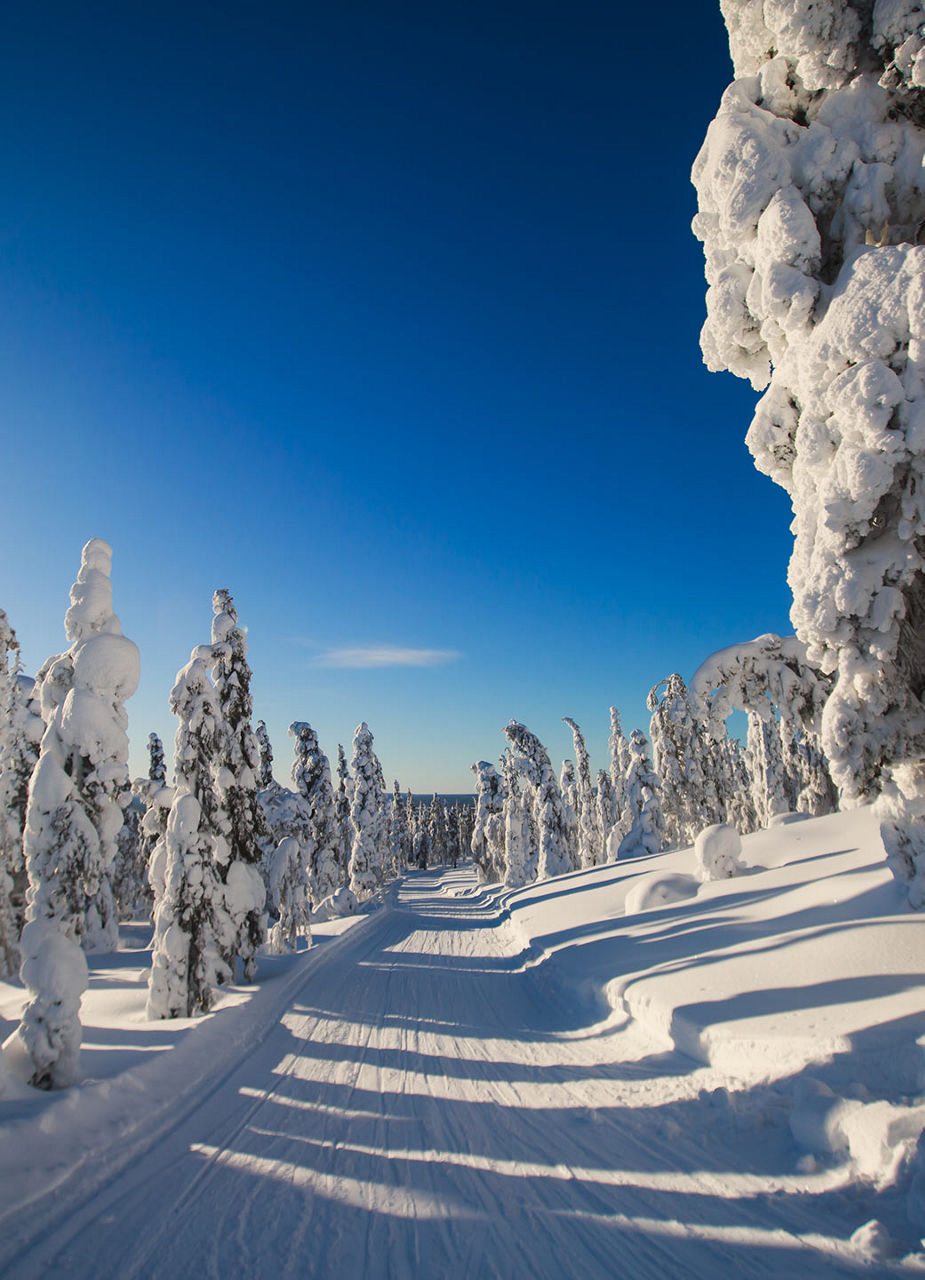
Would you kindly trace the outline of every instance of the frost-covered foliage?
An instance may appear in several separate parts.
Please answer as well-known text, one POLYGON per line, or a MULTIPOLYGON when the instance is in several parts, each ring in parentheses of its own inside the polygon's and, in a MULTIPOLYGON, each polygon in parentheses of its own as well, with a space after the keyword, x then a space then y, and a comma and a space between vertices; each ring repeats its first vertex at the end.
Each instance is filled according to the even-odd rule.
POLYGON ((257 740, 260 759, 258 785, 261 790, 269 787, 273 780, 273 753, 266 725, 263 720, 259 720, 255 730, 255 735, 257 740))
POLYGON ((133 784, 129 799, 123 811, 123 824, 117 838, 117 851, 112 873, 112 888, 119 920, 130 920, 150 902, 147 878, 147 858, 143 840, 142 825, 146 810, 146 801, 133 784))
POLYGON ((793 5, 724 0, 736 78, 726 93, 693 170, 700 210, 693 228, 704 244, 709 289, 702 347, 709 368, 730 370, 764 391, 747 437, 757 466, 787 490, 793 503, 795 541, 789 576, 794 595, 792 618, 811 665, 835 678, 821 721, 822 744, 844 804, 877 794, 890 763, 919 760, 925 752, 925 717, 921 700, 925 679, 925 245, 919 244, 925 222, 925 85, 921 7, 901 0, 821 0, 793 5))
POLYGON ((124 636, 112 607, 111 548, 99 538, 87 542, 64 622, 69 651, 44 665, 41 697, 47 725, 29 790, 24 845, 29 881, 29 902, 22 942, 22 979, 31 994, 19 1030, 33 1061, 35 1085, 46 1088, 65 1086, 75 1080, 80 1039, 79 1000, 86 983, 86 966, 79 950, 115 949, 119 935, 110 879, 128 791, 126 699, 134 693, 140 676, 138 648, 124 636))
POLYGON ((437 794, 434 792, 427 812, 426 821, 430 840, 432 865, 444 865, 447 860, 446 819, 444 807, 437 794))
POLYGON ((735 828, 726 824, 712 824, 698 834, 694 843, 695 854, 701 879, 705 881, 719 880, 734 877, 742 868, 740 861, 742 848, 741 839, 735 828))
POLYGON ((471 766, 471 770, 476 776, 475 803, 475 817, 471 839, 471 850, 474 863, 480 882, 494 883, 506 878, 504 802, 506 793, 504 780, 491 762, 479 761, 471 766))
POLYGON ((602 836, 602 860, 606 862, 611 856, 610 850, 611 834, 616 828, 615 800, 612 780, 609 772, 600 769, 597 774, 597 789, 596 802, 598 814, 598 821, 602 836))
POLYGON ((303 851, 297 839, 288 836, 281 841, 267 862, 268 884, 267 905, 275 921, 268 933, 266 951, 270 954, 283 954, 297 950, 298 937, 305 937, 311 946, 310 911, 310 885, 303 851))
POLYGON ((315 730, 306 722, 293 722, 289 727, 289 734, 295 739, 295 757, 292 769, 292 781, 303 800, 307 814, 307 826, 303 839, 303 850, 309 872, 312 902, 316 904, 326 898, 346 881, 346 851, 342 843, 340 826, 338 821, 328 759, 321 750, 315 730))
POLYGON ((658 853, 664 845, 664 825, 659 794, 659 780, 653 769, 649 753, 649 743, 640 730, 632 730, 626 753, 628 761, 625 784, 627 823, 628 829, 619 846, 618 853, 620 857, 644 853, 658 853))
POLYGON ((21 874, 24 864, 22 844, 29 778, 36 759, 43 726, 40 717, 28 714, 29 698, 25 686, 34 683, 21 676, 19 644, 5 613, 0 609, 0 977, 11 977, 19 968, 20 958, 18 941, 21 927, 13 902, 14 878, 21 874))
POLYGON ((925 766, 917 763, 896 766, 875 805, 875 811, 880 821, 880 834, 895 876, 907 885, 908 901, 913 908, 919 910, 925 909, 925 775, 925 766))
POLYGON ((707 743, 703 729, 693 710, 683 679, 676 672, 654 687, 648 695, 647 706, 652 713, 650 728, 654 769, 659 778, 665 836, 669 844, 680 846, 691 844, 700 830, 718 816, 718 801, 713 780, 710 776, 707 743))
POLYGON ((726 822, 741 832, 747 833, 756 830, 759 825, 751 794, 751 782, 748 771, 746 756, 738 739, 724 736, 719 740, 713 739, 710 745, 714 761, 713 772, 718 779, 726 822))
POLYGON ((367 900, 383 881, 385 851, 382 845, 382 808, 381 767, 373 749, 373 736, 364 721, 358 727, 353 738, 353 757, 351 762, 352 790, 350 821, 352 839, 349 866, 349 886, 360 901, 367 900))
POLYGON ((786 782, 781 751, 779 726, 774 716, 762 717, 755 711, 749 711, 748 716, 748 727, 746 757, 751 784, 751 797, 759 827, 767 827, 774 816, 789 811, 786 782))
POLYGON ((578 827, 578 861, 583 868, 596 865, 604 861, 604 848, 599 809, 593 788, 590 759, 584 737, 577 723, 569 717, 564 717, 563 721, 571 729, 577 764, 576 806, 578 827))
POLYGON ((219 735, 214 763, 215 783, 228 819, 229 860, 219 868, 225 884, 226 903, 236 926, 235 954, 242 960, 244 979, 251 982, 256 972, 256 955, 266 936, 266 916, 264 908, 264 886, 259 870, 264 819, 257 795, 261 766, 259 747, 252 725, 251 671, 247 661, 247 641, 229 591, 221 589, 213 594, 212 669, 215 692, 226 730, 219 735))
POLYGON ((209 1011, 213 1001, 213 987, 231 978, 229 958, 234 956, 238 917, 228 910, 222 870, 231 864, 230 824, 214 782, 213 766, 222 748, 226 726, 209 673, 213 658, 210 645, 194 649, 189 663, 179 672, 169 700, 178 721, 174 752, 176 785, 165 834, 152 859, 152 883, 156 896, 154 912, 155 928, 147 1010, 149 1019, 192 1016, 209 1011))
POLYGON ((577 865, 577 855, 573 858, 562 797, 548 753, 537 737, 522 724, 512 720, 503 730, 518 758, 518 766, 525 783, 538 845, 537 878, 542 879, 575 870, 577 865))
POLYGON ((573 760, 565 759, 562 764, 559 779, 559 787, 563 805, 564 823, 568 848, 568 861, 574 865, 581 865, 578 844, 578 784, 573 760))

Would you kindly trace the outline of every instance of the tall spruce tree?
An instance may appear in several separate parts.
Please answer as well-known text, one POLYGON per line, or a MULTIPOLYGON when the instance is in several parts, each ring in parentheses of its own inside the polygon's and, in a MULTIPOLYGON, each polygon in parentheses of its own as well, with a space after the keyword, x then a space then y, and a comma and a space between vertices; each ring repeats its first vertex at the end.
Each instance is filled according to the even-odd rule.
POLYGON ((309 873, 312 902, 317 905, 346 882, 346 851, 342 845, 340 825, 338 821, 328 759, 321 750, 315 730, 306 722, 294 722, 289 727, 289 734, 295 739, 295 758, 292 768, 292 781, 305 803, 308 819, 303 852, 309 873))

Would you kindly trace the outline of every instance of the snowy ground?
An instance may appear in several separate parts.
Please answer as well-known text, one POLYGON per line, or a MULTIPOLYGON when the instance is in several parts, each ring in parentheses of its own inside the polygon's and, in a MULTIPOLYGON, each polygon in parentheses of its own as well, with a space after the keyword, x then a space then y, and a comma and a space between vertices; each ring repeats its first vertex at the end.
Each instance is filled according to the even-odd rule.
MULTIPOLYGON (((658 906, 658 897, 694 890, 692 851, 636 860, 512 891, 478 888, 468 869, 407 876, 382 911, 333 926, 309 955, 263 961, 259 990, 229 993, 217 1013, 198 1023, 144 1023, 141 953, 129 950, 109 959, 87 998, 84 1069, 95 1079, 63 1095, 0 1101, 0 1267, 11 1277, 337 1276, 596 1277, 846 1276, 925 1268, 908 1205, 914 1170, 905 1167, 920 1129, 925 995, 921 961, 924 919, 902 912, 868 812, 789 825, 745 839, 746 874, 658 906), (626 897, 656 904, 625 916, 626 897)), ((15 1017, 18 992, 6 987, 0 1012, 15 1017)))

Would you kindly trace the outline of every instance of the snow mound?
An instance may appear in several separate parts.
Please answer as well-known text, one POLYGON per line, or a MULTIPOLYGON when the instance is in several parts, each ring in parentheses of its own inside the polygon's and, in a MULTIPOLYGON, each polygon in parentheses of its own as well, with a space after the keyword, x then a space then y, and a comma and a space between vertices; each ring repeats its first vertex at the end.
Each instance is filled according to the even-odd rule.
POLYGON ((359 910, 359 903, 357 897, 349 888, 341 887, 321 902, 313 914, 314 919, 321 921, 346 917, 357 914, 359 910))
POLYGON ((731 878, 743 869, 741 861, 742 845, 741 838, 735 828, 726 824, 714 824, 706 828, 698 835, 694 846, 700 873, 704 882, 731 878))
POLYGON ((696 896, 701 884, 697 877, 680 873, 655 873, 642 878, 626 895, 624 910, 626 915, 631 915, 658 907, 677 902, 696 896))

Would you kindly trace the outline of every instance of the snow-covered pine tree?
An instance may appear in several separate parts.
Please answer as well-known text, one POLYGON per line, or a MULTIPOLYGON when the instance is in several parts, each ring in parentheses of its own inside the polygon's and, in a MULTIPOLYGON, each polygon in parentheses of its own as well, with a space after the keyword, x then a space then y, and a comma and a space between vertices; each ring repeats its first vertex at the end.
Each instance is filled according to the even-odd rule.
POLYGON ((395 779, 389 817, 389 860, 392 874, 399 876, 406 870, 410 858, 411 844, 407 818, 407 812, 400 789, 398 781, 395 779))
POLYGON ((131 786, 128 801, 123 810, 123 823, 117 838, 117 851, 112 873, 112 888, 119 920, 131 920, 143 906, 148 896, 148 888, 146 876, 147 864, 142 837, 142 824, 146 811, 146 800, 131 786))
POLYGON ((510 748, 504 748, 501 759, 502 792, 503 796, 502 816, 504 847, 504 882, 512 887, 519 888, 535 879, 537 851, 535 841, 531 841, 532 831, 528 801, 523 792, 522 779, 519 761, 510 748))
POLYGON ((568 758, 562 761, 559 779, 559 787, 562 798, 564 816, 568 847, 568 861, 574 865, 580 865, 580 857, 578 841, 578 787, 574 762, 568 758))
POLYGON ((208 1011, 214 1000, 213 988, 232 977, 227 957, 234 956, 238 922, 228 911, 220 870, 231 862, 230 823, 214 781, 214 762, 225 750, 226 723, 209 673, 215 658, 210 645, 194 648, 190 661, 179 673, 169 701, 178 721, 174 753, 176 785, 164 836, 152 859, 152 886, 155 890, 153 951, 146 1016, 151 1019, 193 1016, 208 1011))
POLYGON ((150 732, 148 739, 149 766, 148 775, 149 780, 158 786, 166 785, 166 768, 165 755, 162 741, 156 732, 150 732))
POLYGON ((611 851, 611 842, 610 837, 616 826, 616 807, 612 779, 609 771, 599 770, 597 774, 597 790, 596 803, 598 815, 598 825, 602 835, 601 862, 608 862, 615 854, 615 850, 611 851))
POLYGON ((310 884, 301 844, 293 836, 282 839, 268 861, 268 907, 275 921, 268 933, 266 951, 270 954, 283 954, 297 950, 299 936, 305 937, 311 947, 310 908, 310 884))
POLYGON ((431 864, 436 866, 445 865, 447 859, 445 818, 444 807, 437 794, 433 793, 431 802, 427 809, 426 821, 430 838, 431 858, 431 864))
POLYGON ((733 826, 740 835, 758 830, 759 824, 751 794, 751 782, 748 770, 746 755, 737 739, 727 737, 724 732, 722 739, 713 739, 712 748, 716 755, 721 757, 715 768, 716 777, 723 776, 725 780, 722 796, 725 808, 724 823, 733 826))
POLYGON ((342 844, 348 865, 352 846, 352 831, 350 823, 350 813, 353 791, 353 783, 349 771, 343 746, 338 743, 337 752, 337 786, 335 792, 335 811, 342 835, 342 844))
POLYGON ((219 869, 225 886, 226 904, 238 930, 233 952, 241 959, 245 981, 252 981, 256 971, 256 955, 266 936, 265 887, 260 872, 263 814, 257 796, 261 767, 259 746, 252 725, 251 670, 247 662, 247 641, 229 591, 220 588, 213 595, 212 647, 214 688, 227 731, 220 737, 215 765, 215 780, 229 823, 229 861, 219 869))
POLYGON ((475 816, 470 846, 479 881, 493 883, 505 879, 506 865, 505 837, 503 813, 505 795, 503 778, 490 762, 480 761, 471 766, 471 771, 476 775, 475 802, 475 816))
POLYGON ((577 723, 569 717, 564 717, 563 722, 571 729, 577 764, 577 781, 576 804, 578 823, 578 857, 581 867, 591 867, 604 861, 604 850, 600 814, 594 793, 590 760, 584 737, 577 723))
POLYGON ((368 899, 383 881, 381 838, 381 820, 382 798, 379 780, 381 769, 373 748, 373 736, 364 721, 356 729, 353 741, 353 757, 351 762, 352 784, 352 799, 350 813, 352 839, 349 866, 349 886, 360 901, 368 899))
POLYGON ((292 780, 306 806, 308 819, 303 848, 309 875, 311 899, 316 906, 346 882, 346 852, 341 843, 341 830, 337 818, 328 758, 321 750, 316 733, 309 723, 293 722, 289 727, 289 734, 295 739, 295 757, 292 769, 292 780))
POLYGON ((538 847, 537 878, 542 879, 575 870, 577 865, 577 857, 573 860, 568 839, 568 833, 562 797, 548 753, 538 738, 522 724, 512 720, 504 729, 505 736, 520 759, 519 768, 526 783, 538 847))
POLYGON ((747 763, 751 784, 751 796, 758 823, 762 827, 767 827, 772 817, 789 811, 786 780, 782 758, 779 726, 768 703, 768 712, 763 717, 757 709, 748 712, 747 763))
POLYGON ((659 781, 651 762, 648 742, 640 730, 632 730, 627 749, 628 764, 625 785, 629 823, 627 834, 623 837, 618 850, 618 857, 658 853, 664 845, 664 826, 659 791, 659 781))
POLYGON ((255 732, 259 754, 259 772, 258 785, 260 790, 268 788, 273 780, 273 753, 266 725, 263 720, 258 720, 255 732))
POLYGON ((45 664, 42 697, 49 714, 29 792, 24 839, 29 885, 27 920, 21 939, 22 979, 31 996, 18 1029, 34 1064, 33 1084, 44 1089, 66 1086, 77 1078, 80 1039, 79 1004, 88 976, 81 950, 115 949, 118 937, 110 877, 123 816, 121 802, 128 777, 127 717, 123 705, 138 686, 139 650, 126 638, 112 609, 111 547, 100 539, 93 539, 83 547, 80 572, 71 590, 71 605, 65 616, 65 633, 71 644, 66 654, 45 664))
POLYGON ((626 779, 629 766, 629 745, 622 729, 618 709, 614 706, 610 706, 610 729, 609 744, 613 818, 608 830, 603 832, 608 861, 616 860, 620 843, 632 824, 627 810, 626 779))
POLYGON ((19 751, 16 719, 20 652, 16 637, 4 611, 0 610, 0 978, 11 978, 18 970, 20 962, 19 943, 20 928, 13 903, 14 877, 22 868, 22 819, 19 809, 20 782, 15 765, 19 751))
POLYGON ((669 844, 679 847, 692 844, 703 828, 719 820, 714 797, 712 805, 707 796, 708 782, 706 765, 707 745, 702 727, 693 710, 684 680, 675 672, 650 690, 646 705, 652 713, 650 727, 654 771, 659 779, 665 838, 669 844))
POLYGON ((910 900, 925 906, 925 827, 916 816, 925 793, 925 439, 920 426, 925 400, 925 349, 917 338, 925 194, 921 173, 925 141, 922 6, 909 0, 820 0, 798 7, 724 0, 736 81, 726 93, 693 170, 700 210, 693 229, 704 245, 709 286, 702 348, 709 368, 730 370, 764 391, 746 439, 758 467, 786 489, 793 503, 795 543, 788 577, 795 596, 791 617, 813 665, 836 678, 822 717, 822 745, 845 806, 876 795, 893 764, 903 773, 884 834, 910 882, 910 900), (903 802, 909 807, 910 825, 901 835, 903 802))

